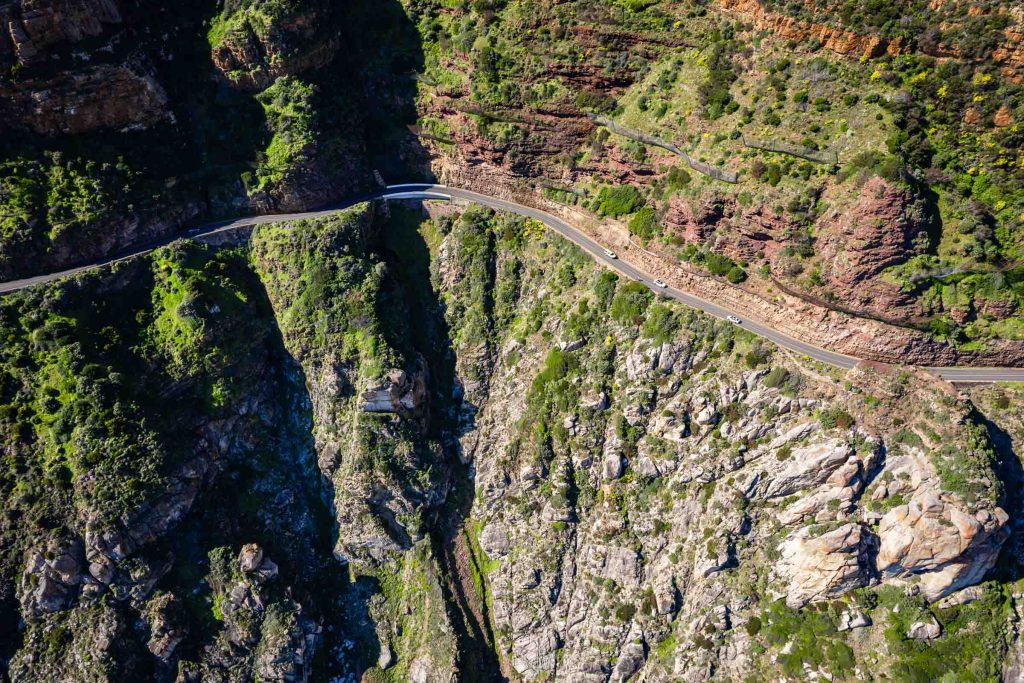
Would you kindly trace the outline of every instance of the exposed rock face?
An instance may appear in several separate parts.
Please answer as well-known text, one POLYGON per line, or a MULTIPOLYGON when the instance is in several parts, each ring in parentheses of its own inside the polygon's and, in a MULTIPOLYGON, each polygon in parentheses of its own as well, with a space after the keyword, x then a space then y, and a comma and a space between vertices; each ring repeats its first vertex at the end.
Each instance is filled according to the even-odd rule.
POLYGON ((844 30, 780 15, 766 10, 757 0, 720 0, 720 4, 723 9, 741 14, 750 19, 759 28, 769 30, 785 39, 801 42, 810 39, 816 39, 826 48, 840 54, 857 57, 875 57, 886 53, 895 55, 902 51, 898 42, 889 42, 877 36, 867 35, 860 35, 844 30))
POLYGON ((870 578, 869 544, 870 536, 856 523, 849 523, 827 533, 818 536, 811 527, 804 527, 787 538, 779 547, 781 557, 776 569, 787 586, 783 594, 788 606, 798 608, 810 602, 835 598, 853 589, 867 585, 870 578))
POLYGON ((726 207, 722 201, 713 200, 694 210, 688 201, 678 195, 674 195, 670 198, 668 211, 663 219, 664 224, 668 230, 682 237, 688 243, 704 244, 714 233, 718 222, 722 220, 725 214, 726 207))
POLYGON ((119 24, 122 18, 115 0, 16 0, 0 8, 0 56, 0 63, 9 55, 13 54, 21 64, 30 64, 43 60, 47 55, 47 48, 63 43, 74 43, 84 38, 102 34, 107 26, 119 24))
POLYGON ((878 571, 885 576, 900 580, 919 575, 921 591, 932 601, 979 581, 995 563, 999 549, 1009 532, 1005 527, 1009 517, 1002 509, 980 510, 972 514, 942 501, 935 494, 926 493, 913 497, 909 503, 890 510, 879 523, 880 545, 877 560, 878 571))
MULTIPOLYGON (((271 3, 254 2, 231 17, 223 20, 231 24, 221 42, 212 48, 211 57, 220 76, 234 87, 247 90, 263 90, 279 77, 297 74, 307 70, 317 68, 330 62, 339 46, 339 37, 332 35, 323 35, 325 19, 317 9, 299 6, 299 13, 293 16, 279 17, 268 25, 261 13, 268 11, 264 6, 271 3)), ((269 11, 278 12, 276 7, 269 11)))
POLYGON ((40 135, 77 134, 105 129, 144 128, 170 118, 166 93, 161 85, 151 76, 139 73, 125 65, 100 65, 80 71, 64 72, 44 81, 27 81, 11 88, 0 90, 0 124, 16 129, 29 130, 40 135))
POLYGON ((855 204, 849 209, 820 221, 818 229, 820 252, 827 265, 823 270, 829 290, 847 307, 891 315, 895 307, 908 305, 909 301, 896 286, 882 282, 877 276, 886 268, 904 261, 915 254, 919 248, 917 240, 925 229, 907 190, 893 186, 879 177, 873 177, 865 183, 855 204))
POLYGON ((404 370, 392 369, 383 377, 369 385, 362 393, 359 400, 359 409, 365 412, 399 413, 417 415, 422 411, 426 391, 425 368, 421 362, 419 371, 411 377, 404 370))
POLYGON ((32 550, 27 559, 20 587, 20 596, 23 613, 30 618, 37 618, 46 613, 56 612, 68 608, 73 604, 82 581, 83 546, 80 540, 72 538, 50 540, 45 548, 32 550))
MULTIPOLYGON (((558 347, 570 370, 563 386, 568 396, 542 417, 547 431, 523 429, 518 415, 537 423, 538 385, 522 367, 541 369, 556 340, 574 338, 561 320, 516 341, 516 373, 499 365, 480 383, 488 388, 474 416, 475 526, 486 572, 491 623, 507 665, 518 675, 568 681, 643 680, 708 680, 730 674, 741 677, 766 659, 750 650, 752 639, 731 625, 764 616, 767 601, 751 599, 760 586, 791 609, 841 598, 853 590, 885 584, 903 585, 905 580, 883 570, 881 545, 891 533, 883 519, 889 496, 912 498, 916 491, 942 491, 929 448, 897 443, 889 413, 911 408, 919 416, 936 409, 951 439, 963 439, 964 410, 943 387, 923 377, 913 379, 905 398, 857 413, 852 427, 828 427, 822 416, 836 400, 851 405, 844 391, 824 377, 835 392, 783 392, 777 372, 741 368, 702 370, 714 355, 716 332, 694 337, 685 332, 663 344, 600 322, 577 348, 558 347), (613 347, 616 356, 606 375, 591 375, 599 357, 613 347), (551 441, 533 440, 541 432, 551 441)), ((445 255, 435 279, 449 292, 462 292, 474 276, 459 264, 460 238, 476 246, 482 241, 458 222, 437 249, 445 255)), ((833 625, 860 638, 889 622, 884 611, 852 607, 833 625)), ((561 301, 535 279, 518 282, 521 311, 561 301)), ((949 563, 979 559, 961 574, 972 584, 992 566, 983 554, 968 552, 949 563)), ((951 584, 940 565, 919 565, 914 584, 951 584)), ((921 556, 939 556, 952 539, 923 539, 921 556)), ((986 505, 959 503, 950 493, 950 507, 985 516, 986 505)), ((506 263, 516 255, 502 249, 495 271, 516 272, 506 263)), ((912 548, 893 548, 899 562, 917 563, 912 548)), ((856 384, 875 372, 864 367, 846 376, 856 384)), ((869 392, 880 395, 889 375, 880 372, 869 392)), ((476 337, 455 350, 475 350, 476 337)), ((493 346, 504 349, 510 343, 499 335, 493 346)), ((1002 535, 992 531, 992 544, 1002 544, 1002 535)), ((570 289, 569 301, 587 293, 570 289)), ((927 600, 940 593, 921 590, 927 600)))

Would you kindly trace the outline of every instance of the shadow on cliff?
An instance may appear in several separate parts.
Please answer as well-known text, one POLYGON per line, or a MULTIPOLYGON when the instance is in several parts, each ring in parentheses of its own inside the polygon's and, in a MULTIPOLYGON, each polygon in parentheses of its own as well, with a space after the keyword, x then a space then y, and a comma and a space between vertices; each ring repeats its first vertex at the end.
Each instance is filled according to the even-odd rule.
POLYGON ((382 246, 385 261, 400 288, 403 306, 394 308, 408 314, 403 321, 394 320, 395 326, 404 331, 405 343, 411 345, 410 351, 424 358, 428 367, 431 410, 426 425, 428 439, 442 445, 448 492, 446 503, 438 509, 431 533, 432 551, 443 572, 441 586, 446 602, 449 618, 458 639, 460 681, 504 681, 496 652, 485 600, 478 595, 470 577, 472 558, 467 556, 462 528, 470 513, 474 495, 471 467, 460 460, 460 438, 474 429, 477 407, 465 400, 457 373, 450 329, 444 316, 444 304, 438 297, 430 276, 431 253, 418 228, 424 217, 422 207, 395 206, 383 230, 382 246))
POLYGON ((1010 536, 1003 545, 997 563, 992 572, 992 577, 1004 582, 1012 582, 1024 576, 1024 528, 1019 524, 1024 514, 1024 500, 1020 495, 1024 482, 1024 473, 1019 454, 1015 453, 1010 435, 983 414, 978 413, 977 418, 985 427, 996 453, 996 472, 1004 487, 1002 506, 1009 516, 1011 528, 1010 536))

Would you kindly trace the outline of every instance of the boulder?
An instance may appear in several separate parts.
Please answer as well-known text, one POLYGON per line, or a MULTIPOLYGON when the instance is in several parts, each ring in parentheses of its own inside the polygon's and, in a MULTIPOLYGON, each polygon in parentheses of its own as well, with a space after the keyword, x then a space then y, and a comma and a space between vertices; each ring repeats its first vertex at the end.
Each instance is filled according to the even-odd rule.
POLYGON ((785 584, 784 595, 788 607, 799 608, 811 602, 838 597, 850 590, 867 585, 871 577, 869 556, 870 536, 859 524, 849 523, 819 536, 812 527, 805 527, 795 532, 779 546, 781 557, 775 569, 785 584))
POLYGON ((996 561, 999 551, 1009 532, 1007 528, 1008 516, 1001 508, 982 510, 972 514, 942 500, 928 490, 915 495, 908 504, 895 507, 882 517, 878 530, 880 544, 876 565, 884 578, 900 581, 917 576, 921 591, 927 599, 933 601, 980 581, 996 561))
POLYGON ((841 632, 871 626, 873 622, 869 617, 859 610, 849 610, 842 612, 837 630, 841 632))
POLYGON ((38 547, 28 552, 19 588, 19 597, 23 612, 28 617, 38 617, 46 613, 52 613, 66 609, 72 605, 78 593, 79 587, 83 580, 82 569, 84 562, 84 546, 78 538, 51 538, 44 547, 38 547))
POLYGON ((933 640, 939 637, 942 633, 941 626, 933 617, 925 620, 915 622, 908 628, 907 637, 916 640, 933 640))

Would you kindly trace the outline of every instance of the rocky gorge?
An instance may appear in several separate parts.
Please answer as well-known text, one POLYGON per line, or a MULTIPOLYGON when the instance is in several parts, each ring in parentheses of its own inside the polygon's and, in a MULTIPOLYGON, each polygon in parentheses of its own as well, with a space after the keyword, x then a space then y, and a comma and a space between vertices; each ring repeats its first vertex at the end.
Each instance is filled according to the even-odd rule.
POLYGON ((222 215, 312 209, 388 181, 427 177, 543 208, 570 221, 652 274, 807 340, 866 359, 848 372, 811 361, 620 278, 535 221, 466 204, 364 203, 333 215, 191 240, 0 298, 0 673, 11 681, 736 681, 740 680, 1013 681, 1022 679, 1020 500, 1024 394, 1018 385, 952 386, 909 365, 1021 362, 1015 263, 1019 205, 1011 168, 1017 163, 1011 18, 996 7, 900 3, 901 15, 883 26, 821 0, 797 9, 768 2, 496 1, 146 3, 123 0, 16 0, 0 7, 0 270, 5 278, 97 258, 222 215), (774 136, 804 157, 747 145, 774 136), (940 16, 941 35, 906 32, 940 16))

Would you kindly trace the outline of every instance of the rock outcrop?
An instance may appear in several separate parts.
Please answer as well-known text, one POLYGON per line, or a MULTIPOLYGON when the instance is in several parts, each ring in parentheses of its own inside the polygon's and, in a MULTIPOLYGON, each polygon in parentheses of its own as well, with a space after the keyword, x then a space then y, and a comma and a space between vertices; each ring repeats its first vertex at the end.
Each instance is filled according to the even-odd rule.
POLYGON ((858 523, 849 523, 823 534, 810 527, 801 528, 786 539, 779 547, 781 556, 776 569, 785 587, 781 595, 789 607, 798 608, 812 602, 836 598, 855 588, 863 587, 871 580, 870 557, 870 534, 865 532, 858 523))
POLYGON ((324 30, 330 19, 325 16, 330 10, 298 5, 285 10, 288 14, 280 17, 281 5, 259 1, 251 3, 228 16, 217 19, 225 24, 222 37, 212 46, 211 55, 215 68, 222 79, 236 88, 255 91, 264 90, 278 78, 293 75, 323 66, 332 60, 340 44, 338 36, 324 30))
POLYGON ((122 17, 115 0, 16 0, 0 8, 0 64, 11 56, 24 65, 36 63, 46 59, 49 48, 65 43, 75 43, 85 38, 101 35, 107 28, 121 23, 122 17))
POLYGON ((883 281, 878 277, 886 268, 903 262, 925 249, 920 238, 927 238, 923 219, 908 190, 894 186, 878 177, 873 177, 864 184, 856 201, 849 209, 835 213, 818 222, 817 228, 819 251, 826 267, 822 269, 828 291, 843 305, 850 309, 866 311, 882 315, 893 316, 895 311, 909 306, 913 301, 896 286, 883 281))
POLYGON ((99 65, 76 71, 68 71, 44 80, 29 80, 12 87, 0 89, 0 125, 47 136, 63 134, 75 135, 100 130, 121 130, 131 128, 146 128, 171 119, 166 92, 152 76, 125 65, 99 65))
POLYGON ((930 600, 935 600, 980 581, 994 565, 1001 547, 1010 532, 1006 528, 1009 516, 1000 508, 979 510, 973 513, 944 502, 934 494, 926 492, 911 499, 909 503, 890 510, 880 521, 878 531, 880 542, 877 559, 878 570, 885 577, 901 581, 917 577, 921 591, 930 600))

